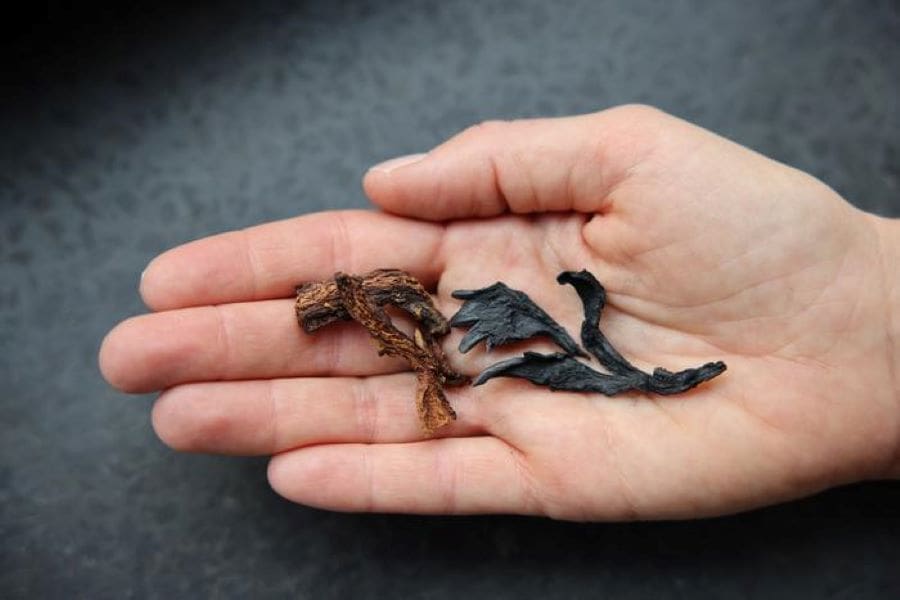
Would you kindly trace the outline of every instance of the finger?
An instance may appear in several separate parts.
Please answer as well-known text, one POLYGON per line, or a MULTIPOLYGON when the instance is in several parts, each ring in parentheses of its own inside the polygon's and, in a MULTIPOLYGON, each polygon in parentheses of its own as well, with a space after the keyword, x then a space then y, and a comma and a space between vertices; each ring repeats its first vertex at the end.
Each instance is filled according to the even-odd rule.
POLYGON ((524 459, 515 449, 493 436, 431 440, 404 444, 345 444, 313 446, 275 456, 270 463, 268 473, 270 483, 275 491, 288 499, 302 504, 339 511, 393 512, 433 514, 441 513, 462 514, 515 512, 520 513, 540 513, 534 486, 524 459))
POLYGON ((291 300, 271 300, 267 301, 181 309, 134 317, 121 323, 108 334, 100 349, 100 370, 112 385, 124 391, 140 393, 163 389, 187 382, 326 375, 367 375, 400 371, 409 368, 401 359, 379 356, 374 342, 363 328, 354 323, 336 323, 328 326, 327 330, 307 335, 297 324, 291 300))
MULTIPOLYGON (((153 411, 153 427, 165 443, 177 450, 240 455, 258 455, 273 454, 313 444, 334 443, 388 443, 425 440, 415 405, 416 381, 412 373, 362 378, 305 378, 188 384, 167 390, 158 398, 153 411)), ((472 401, 478 391, 468 386, 447 388, 446 392, 457 413, 459 420, 435 432, 440 437, 474 435, 485 431, 479 424, 479 403, 472 401)))
POLYGON ((570 210, 585 212, 602 212, 610 192, 651 149, 661 120, 670 118, 649 107, 626 106, 594 114, 563 118, 484 123, 468 129, 425 155, 390 161, 374 167, 364 177, 364 189, 375 203, 394 213, 435 220, 492 216, 508 211, 519 213, 570 210))
POLYGON ((410 272, 428 284, 435 281, 441 272, 438 251, 442 233, 442 227, 369 211, 334 211, 308 215, 217 235, 185 244, 162 254, 150 263, 142 276, 141 293, 146 305, 155 310, 293 296, 295 286, 303 282, 331 277, 337 271, 360 273, 383 267, 399 268, 410 272))

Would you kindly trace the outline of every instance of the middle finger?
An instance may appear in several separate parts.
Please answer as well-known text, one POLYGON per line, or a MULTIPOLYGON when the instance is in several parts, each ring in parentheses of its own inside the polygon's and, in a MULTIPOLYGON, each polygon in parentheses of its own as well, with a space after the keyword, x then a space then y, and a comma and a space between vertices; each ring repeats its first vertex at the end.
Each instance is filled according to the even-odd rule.
MULTIPOLYGON (((416 383, 414 374, 403 373, 363 378, 345 377, 318 378, 314 377, 232 382, 211 382, 181 385, 164 392, 156 402, 153 412, 154 428, 162 440, 176 450, 242 455, 274 454, 314 444, 333 443, 396 443, 416 441, 428 438, 422 431, 415 404, 416 383)), ((436 432, 436 437, 453 437, 474 435, 485 432, 485 402, 477 400, 481 390, 467 386, 447 388, 446 392, 458 415, 458 420, 436 432)))

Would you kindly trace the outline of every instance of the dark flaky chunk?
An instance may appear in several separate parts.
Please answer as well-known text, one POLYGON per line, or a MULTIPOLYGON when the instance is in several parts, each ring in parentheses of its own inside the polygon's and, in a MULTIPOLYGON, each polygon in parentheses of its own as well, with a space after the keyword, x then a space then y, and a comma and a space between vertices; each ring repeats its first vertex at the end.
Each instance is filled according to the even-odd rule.
POLYGON ((610 396, 635 388, 638 383, 621 376, 602 373, 569 355, 562 353, 544 354, 526 351, 523 355, 495 363, 484 370, 474 381, 474 385, 480 385, 495 377, 509 377, 525 379, 535 384, 546 386, 553 390, 589 392, 597 392, 610 396))
POLYGON ((601 283, 587 269, 577 272, 571 271, 562 272, 557 278, 558 283, 573 285, 582 302, 584 311, 584 318, 581 329, 581 341, 583 346, 607 369, 613 374, 633 383, 628 389, 663 395, 677 394, 688 390, 726 371, 726 364, 720 361, 707 363, 699 367, 672 372, 658 366, 651 374, 643 372, 626 360, 612 345, 599 328, 600 316, 606 302, 606 292, 601 283))
POLYGON ((637 370, 624 374, 609 374, 600 372, 571 356, 563 353, 542 354, 534 352, 526 352, 521 356, 498 362, 485 369, 474 381, 474 385, 480 385, 496 377, 521 378, 556 391, 595 392, 610 396, 629 391, 635 391, 668 395, 684 392, 718 375, 725 370, 725 364, 721 362, 708 363, 700 367, 672 373, 661 368, 654 369, 653 375, 637 370))
POLYGON ((578 272, 570 271, 562 272, 557 278, 558 283, 573 285, 582 302, 584 315, 580 333, 582 345, 606 368, 613 374, 629 375, 638 370, 614 348, 599 328, 600 315, 606 303, 606 291, 596 278, 586 270, 578 272))
POLYGON ((461 308, 450 320, 451 326, 470 328, 459 344, 460 352, 465 353, 484 339, 488 351, 494 347, 543 335, 548 337, 569 354, 584 356, 583 352, 565 330, 523 292, 510 288, 500 281, 488 287, 476 290, 458 290, 453 292, 453 297, 465 300, 461 308))
POLYGON ((483 371, 474 382, 476 386, 496 377, 510 377, 521 378, 554 390, 597 392, 610 396, 628 391, 635 391, 665 395, 682 393, 726 371, 726 365, 720 361, 707 363, 699 367, 672 372, 658 366, 651 374, 640 370, 619 353, 599 328, 600 317, 606 302, 606 290, 589 271, 565 271, 556 278, 559 283, 573 286, 582 302, 584 314, 581 330, 581 343, 609 373, 603 373, 576 359, 573 355, 584 355, 575 343, 555 321, 521 292, 512 290, 501 283, 473 292, 455 292, 454 296, 468 300, 450 323, 454 326, 474 325, 460 343, 460 350, 465 351, 485 338, 489 347, 510 341, 518 341, 539 335, 549 335, 569 353, 543 354, 532 352, 493 364, 483 371))

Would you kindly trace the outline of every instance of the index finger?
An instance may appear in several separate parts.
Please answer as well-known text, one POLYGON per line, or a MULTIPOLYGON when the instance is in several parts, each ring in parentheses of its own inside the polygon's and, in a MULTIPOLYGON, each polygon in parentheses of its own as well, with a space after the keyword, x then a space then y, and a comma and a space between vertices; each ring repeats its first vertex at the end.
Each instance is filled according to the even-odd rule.
POLYGON ((151 261, 142 276, 140 292, 145 303, 153 310, 166 310, 194 306, 279 298, 292 296, 296 285, 308 281, 329 278, 337 271, 359 273, 378 268, 398 268, 410 272, 427 286, 435 282, 441 273, 440 250, 443 226, 370 211, 354 210, 321 212, 216 235, 191 242, 167 251, 151 261))

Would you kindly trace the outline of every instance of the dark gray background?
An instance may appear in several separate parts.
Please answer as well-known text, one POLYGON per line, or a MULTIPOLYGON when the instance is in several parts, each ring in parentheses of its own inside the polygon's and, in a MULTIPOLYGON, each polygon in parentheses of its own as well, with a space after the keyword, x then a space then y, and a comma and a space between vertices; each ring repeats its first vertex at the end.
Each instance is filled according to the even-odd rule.
POLYGON ((365 206, 359 178, 370 164, 395 155, 426 150, 459 129, 483 119, 579 113, 631 101, 649 102, 817 175, 861 208, 900 216, 900 11, 896 2, 534 1, 523 2, 329 2, 156 5, 151 9, 60 8, 6 21, 4 27, 0 141, 0 454, 0 597, 122 598, 215 597, 394 598, 698 597, 877 598, 900 594, 900 483, 871 483, 832 491, 813 498, 734 517, 686 523, 571 524, 513 517, 449 518, 333 514, 288 504, 266 487, 264 461, 174 454, 156 441, 149 424, 150 397, 125 397, 105 386, 94 358, 103 334, 119 320, 142 310, 136 291, 139 272, 154 255, 173 245, 215 232, 325 208, 365 206))

